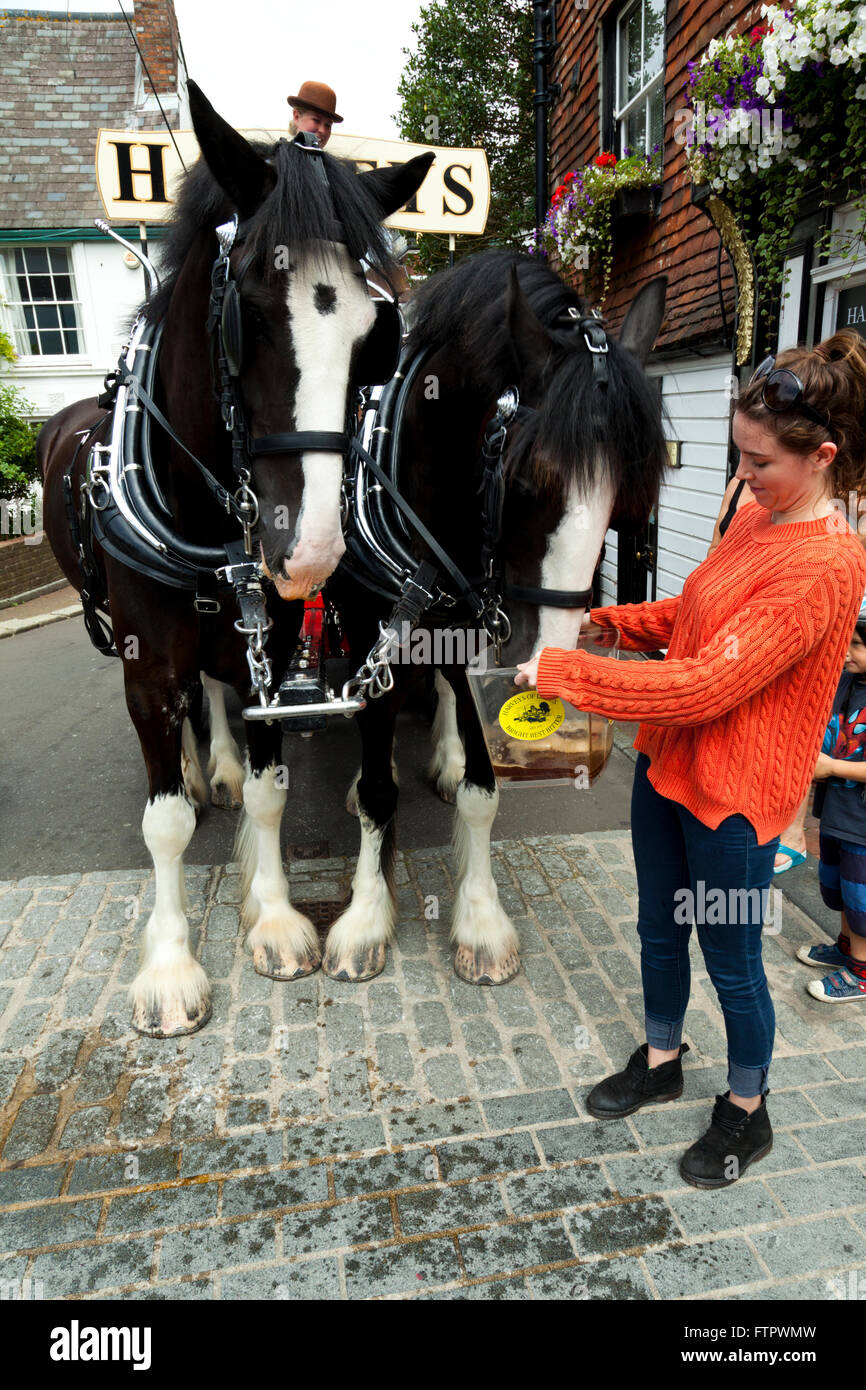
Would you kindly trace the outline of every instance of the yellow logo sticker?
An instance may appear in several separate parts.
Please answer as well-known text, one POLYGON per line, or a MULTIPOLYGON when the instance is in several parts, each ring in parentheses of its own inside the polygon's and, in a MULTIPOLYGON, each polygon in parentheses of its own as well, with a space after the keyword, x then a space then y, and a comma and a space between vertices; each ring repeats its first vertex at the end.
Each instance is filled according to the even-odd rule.
POLYGON ((538 741, 555 732, 563 722, 565 712, 562 701, 557 698, 543 699, 535 689, 523 691, 507 700, 499 712, 499 723, 504 732, 510 736, 525 741, 538 741))

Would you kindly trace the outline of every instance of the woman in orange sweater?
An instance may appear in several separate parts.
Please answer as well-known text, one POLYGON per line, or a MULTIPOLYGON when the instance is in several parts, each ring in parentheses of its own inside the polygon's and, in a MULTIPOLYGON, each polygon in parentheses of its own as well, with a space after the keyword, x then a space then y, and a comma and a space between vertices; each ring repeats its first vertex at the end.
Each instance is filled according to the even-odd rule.
POLYGON ((582 709, 627 722, 640 721, 632 805, 632 832, 639 893, 638 919, 647 1038, 621 1071, 598 1084, 588 1096, 588 1110, 598 1118, 616 1118, 683 1093, 681 1033, 690 989, 688 946, 693 920, 710 977, 719 997, 727 1031, 729 1092, 717 1098, 709 1131, 683 1155, 680 1174, 697 1187, 726 1187, 773 1146, 765 1098, 776 1021, 761 958, 761 936, 778 841, 811 781, 845 654, 866 586, 866 556, 834 500, 866 488, 866 342, 848 330, 809 350, 793 349, 763 363, 734 405, 733 436, 741 458, 736 476, 747 480, 756 500, 738 511, 719 546, 688 576, 681 595, 656 602, 593 609, 583 627, 616 628, 625 650, 668 649, 664 662, 614 662, 585 653, 548 648, 522 667, 518 682, 536 684, 542 696, 563 696, 582 709))

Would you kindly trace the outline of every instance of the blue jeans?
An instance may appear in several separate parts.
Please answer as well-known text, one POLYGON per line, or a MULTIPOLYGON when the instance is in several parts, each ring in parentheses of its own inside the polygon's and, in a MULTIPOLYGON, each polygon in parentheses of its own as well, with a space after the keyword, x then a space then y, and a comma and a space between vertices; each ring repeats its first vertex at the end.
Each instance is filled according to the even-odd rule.
POLYGON ((694 921, 708 973, 717 993, 726 1025, 728 1052, 728 1084, 732 1092, 747 1099, 766 1092, 776 1020, 762 961, 762 924, 768 909, 778 837, 760 846, 753 825, 741 814, 729 816, 713 831, 681 805, 658 794, 648 779, 649 758, 641 752, 637 759, 631 803, 631 826, 639 892, 638 932, 641 940, 641 965, 648 1044, 665 1051, 679 1047, 690 990, 689 939, 694 921))

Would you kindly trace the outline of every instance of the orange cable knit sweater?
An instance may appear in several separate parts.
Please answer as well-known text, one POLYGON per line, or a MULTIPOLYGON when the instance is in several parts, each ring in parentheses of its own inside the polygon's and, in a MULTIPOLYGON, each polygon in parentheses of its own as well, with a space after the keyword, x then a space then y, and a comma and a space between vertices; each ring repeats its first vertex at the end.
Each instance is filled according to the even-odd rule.
POLYGON ((660 794, 681 804, 713 830, 729 815, 741 813, 753 824, 762 845, 787 828, 810 783, 848 645, 866 587, 866 559, 863 548, 840 514, 814 521, 773 525, 768 511, 754 502, 737 511, 720 545, 687 577, 681 595, 655 602, 592 609, 593 622, 619 630, 621 648, 638 651, 668 647, 665 662, 621 662, 580 652, 546 647, 540 657, 537 686, 543 696, 561 695, 582 709, 622 721, 641 721, 634 747, 650 757, 649 780, 660 794))

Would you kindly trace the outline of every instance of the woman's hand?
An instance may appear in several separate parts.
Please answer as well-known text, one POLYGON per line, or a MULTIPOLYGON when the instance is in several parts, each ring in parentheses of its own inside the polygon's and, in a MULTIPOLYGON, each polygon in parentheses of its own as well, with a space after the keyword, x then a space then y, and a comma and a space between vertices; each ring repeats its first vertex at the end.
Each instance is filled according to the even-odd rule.
POLYGON ((582 636, 586 635, 595 640, 602 632, 611 630, 604 628, 600 625, 593 622, 589 610, 587 610, 582 620, 580 632, 582 636))
POLYGON ((536 687, 540 654, 529 661, 518 665, 515 680, 515 685, 521 686, 536 687))
POLYGON ((819 753, 813 774, 813 780, 825 780, 834 775, 834 760, 824 753, 819 753))

